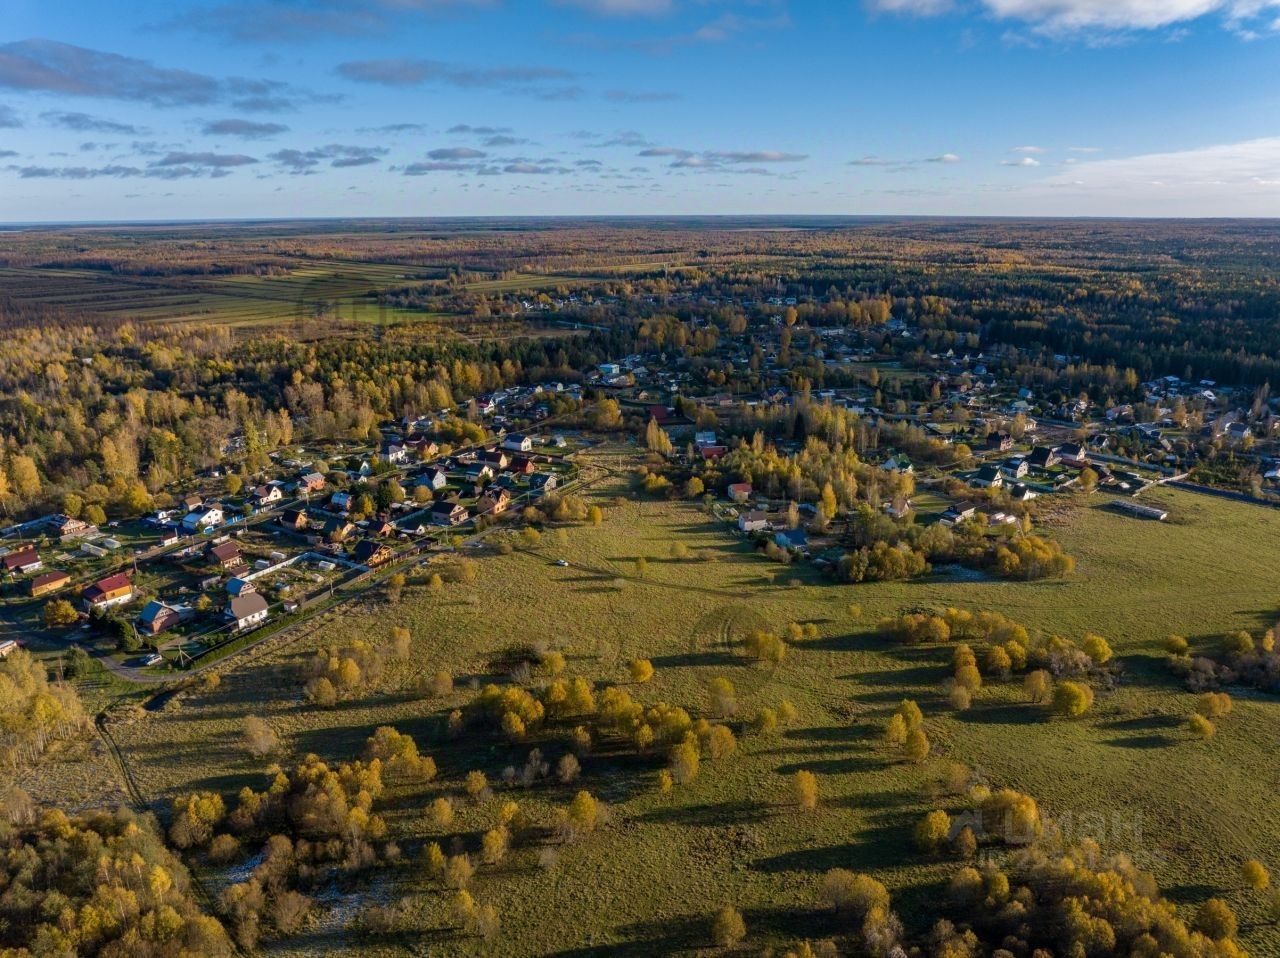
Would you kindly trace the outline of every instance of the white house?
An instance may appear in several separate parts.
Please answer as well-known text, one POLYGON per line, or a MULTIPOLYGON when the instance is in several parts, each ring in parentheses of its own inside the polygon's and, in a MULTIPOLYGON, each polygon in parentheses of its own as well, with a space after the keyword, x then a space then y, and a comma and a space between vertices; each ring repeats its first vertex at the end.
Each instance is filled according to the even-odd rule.
POLYGON ((189 533, 194 533, 222 525, 225 519, 222 508, 217 505, 205 505, 190 512, 183 518, 182 525, 185 531, 189 533))
POLYGON ((226 612, 226 618, 234 624, 234 628, 238 631, 250 628, 266 620, 269 614, 268 602, 263 596, 255 592, 248 592, 231 599, 226 612))
POLYGON ((502 442, 502 448, 513 451, 522 452, 528 452, 532 450, 532 440, 529 436, 520 434, 510 434, 505 437, 502 442))
POLYGON ((767 530, 769 526, 768 514, 760 509, 741 513, 738 519, 738 528, 741 532, 750 533, 767 530))

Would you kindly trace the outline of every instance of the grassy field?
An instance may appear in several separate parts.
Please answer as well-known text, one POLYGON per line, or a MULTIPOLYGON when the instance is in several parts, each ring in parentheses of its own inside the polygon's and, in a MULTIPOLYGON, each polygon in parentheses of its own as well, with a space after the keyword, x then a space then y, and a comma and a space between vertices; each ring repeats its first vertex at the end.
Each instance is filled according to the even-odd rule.
MULTIPOLYGON (((327 320, 358 326, 393 326, 429 323, 446 325, 456 317, 414 309, 399 309, 380 305, 378 296, 385 290, 413 287, 440 276, 442 271, 396 264, 305 259, 282 275, 203 275, 139 276, 86 268, 0 267, 0 285, 14 304, 21 307, 47 306, 97 315, 143 321, 210 323, 248 329, 286 325, 306 325, 323 311, 327 320)), ((563 286, 601 283, 602 279, 556 273, 546 274, 531 273, 495 280, 478 280, 465 285, 474 293, 538 292, 563 286)))
MULTIPOLYGON (((707 915, 728 901, 744 910, 752 944, 783 943, 835 929, 816 907, 816 876, 833 866, 872 871, 889 886, 909 931, 920 932, 952 864, 925 859, 911 848, 910 829, 923 811, 958 807, 939 786, 951 761, 967 764, 992 783, 1026 790, 1074 837, 1088 835, 1152 868, 1175 901, 1222 894, 1241 912, 1244 942, 1255 954, 1280 952, 1280 934, 1235 877, 1244 857, 1280 864, 1275 738, 1280 702, 1242 695, 1212 742, 1193 742, 1183 729, 1194 700, 1169 677, 1158 646, 1173 631, 1208 647, 1227 629, 1269 627, 1276 613, 1274 573, 1280 554, 1280 513, 1184 492, 1157 493, 1172 515, 1164 524, 1119 516, 1095 496, 1054 532, 1080 563, 1070 581, 1028 584, 937 577, 927 582, 841 586, 763 561, 691 504, 613 502, 618 489, 599 489, 606 522, 545 535, 536 553, 483 554, 477 582, 449 584, 441 596, 411 585, 400 605, 349 611, 300 642, 258 657, 251 667, 231 671, 217 691, 191 694, 116 731, 143 792, 156 801, 193 787, 231 793, 246 784, 262 787, 263 770, 238 744, 238 723, 251 712, 268 718, 293 752, 349 759, 377 725, 395 724, 437 759, 442 774, 431 785, 391 789, 385 802, 393 832, 412 860, 425 840, 458 841, 473 853, 501 798, 513 797, 543 821, 581 786, 609 802, 612 820, 602 831, 561 849, 554 865, 539 861, 537 844, 518 846, 501 866, 480 869, 473 892, 500 910, 504 931, 494 944, 453 933, 444 890, 423 879, 416 863, 386 870, 356 888, 334 889, 327 910, 308 932, 268 948, 279 955, 350 954, 645 955, 708 947, 707 915), (738 756, 705 764, 698 780, 664 797, 654 788, 661 757, 588 754, 580 784, 497 787, 493 802, 462 802, 462 776, 480 767, 496 782, 504 766, 522 766, 530 749, 474 732, 455 740, 445 735, 443 716, 501 673, 504 651, 533 643, 565 651, 570 673, 622 683, 631 657, 650 657, 657 671, 652 684, 632 689, 641 699, 704 708, 706 680, 723 674, 735 683, 743 715, 788 698, 799 710, 798 722, 772 738, 743 735, 738 756), (939 692, 950 650, 896 648, 875 635, 875 620, 905 607, 950 605, 1002 611, 1038 631, 1076 637, 1089 628, 1106 634, 1125 666, 1125 680, 1079 722, 1052 721, 1020 697, 1017 683, 990 683, 967 713, 953 713, 939 692), (391 668, 376 693, 330 710, 312 709, 301 700, 298 665, 313 648, 387 634, 394 624, 412 629, 414 655, 391 668), (922 767, 902 764, 878 742, 883 721, 902 697, 915 697, 924 708, 934 753, 922 767), (748 664, 734 645, 752 627, 780 628, 790 621, 814 622, 820 637, 793 646, 776 672, 748 664), (358 890, 364 902, 402 902, 404 931, 360 939, 339 929, 358 890), (786 776, 803 767, 818 774, 822 801, 817 813, 803 816, 790 805, 786 776), (460 678, 448 700, 423 699, 410 691, 417 676, 443 667, 460 678), (439 793, 457 797, 462 813, 448 833, 435 832, 420 812, 439 793), (673 540, 707 555, 704 561, 667 559, 673 540)), ((552 764, 567 748, 554 737, 538 744, 552 764)))

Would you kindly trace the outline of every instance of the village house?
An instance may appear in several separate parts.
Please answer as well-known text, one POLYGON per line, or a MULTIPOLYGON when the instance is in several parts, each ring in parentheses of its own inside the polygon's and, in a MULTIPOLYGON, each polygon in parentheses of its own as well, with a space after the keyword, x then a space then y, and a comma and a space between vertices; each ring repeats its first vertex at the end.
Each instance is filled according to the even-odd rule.
POLYGON ((398 441, 386 441, 381 445, 380 456, 384 461, 393 466, 402 465, 408 462, 410 451, 408 446, 398 441))
POLYGON ((72 539, 87 534, 95 529, 95 527, 79 519, 62 514, 54 515, 49 521, 48 525, 52 534, 62 540, 72 539))
POLYGON ((406 447, 412 452, 412 455, 421 461, 431 458, 437 455, 439 451, 439 447, 438 443, 431 439, 427 438, 411 439, 406 443, 406 447))
POLYGON ((42 562, 35 547, 30 544, 7 554, 1 559, 5 572, 11 574, 28 574, 39 570, 42 566, 42 562))
POLYGON ((372 568, 382 565, 394 558, 394 552, 387 544, 365 539, 357 543, 352 553, 352 559, 356 562, 372 568))
POLYGON ((558 477, 553 473, 536 473, 530 477, 530 485, 532 489, 541 493, 545 494, 555 490, 558 484, 558 477))
POLYGON ((299 480, 297 490, 300 495, 307 495, 323 490, 326 484, 326 480, 323 474, 316 472, 310 472, 302 475, 299 480))
POLYGON ((187 513, 182 520, 182 528, 189 533, 197 533, 210 528, 216 528, 224 523, 224 513, 220 506, 214 505, 206 506, 202 505, 195 510, 187 513))
POLYGON ((309 522, 308 517, 305 511, 297 509, 287 509, 282 512, 277 520, 281 526, 296 531, 305 530, 308 526, 309 522))
POLYGON ((1004 462, 1001 467, 1002 472, 1005 477, 1015 479, 1020 479, 1025 477, 1029 471, 1029 466, 1025 458, 1019 457, 1015 457, 1004 462))
POLYGON ((206 558, 212 564, 224 570, 229 570, 240 567, 245 564, 239 545, 235 542, 228 541, 209 545, 206 550, 206 558))
POLYGON ((767 530, 770 526, 768 515, 765 511, 759 510, 744 512, 739 515, 737 524, 739 531, 748 534, 767 530))
POLYGON ((752 493, 752 486, 750 482, 731 483, 727 489, 728 496, 732 501, 741 503, 747 501, 750 497, 752 493))
POLYGON ((226 610, 225 616, 233 625, 234 631, 242 631, 253 627, 265 621, 269 614, 269 606, 267 600, 260 594, 252 592, 231 599, 226 610))
POLYGON ((699 452, 703 459, 708 461, 717 460, 728 454, 728 447, 721 445, 705 445, 699 447, 699 452))
POLYGON ((85 609, 90 612, 101 611, 129 603, 134 598, 135 592, 133 584, 127 573, 118 573, 102 579, 86 587, 82 592, 85 609))
POLYGON ((1088 464, 1088 455, 1084 448, 1077 444, 1065 444, 1058 451, 1059 458, 1062 463, 1071 467, 1082 468, 1088 464))
POLYGON ((226 583, 225 590, 229 596, 234 597, 257 591, 256 587, 253 582, 238 576, 232 576, 226 583))
POLYGON ((880 468, 884 471, 889 473, 910 475, 914 473, 914 466, 907 457, 899 455, 890 458, 883 463, 880 468))
POLYGON ((532 459, 521 456, 513 457, 506 471, 518 475, 531 475, 536 471, 536 467, 532 459))
POLYGON ((1007 433, 999 432, 993 432, 988 434, 985 441, 986 449, 1004 452, 1012 449, 1014 444, 1013 437, 1007 433))
POLYGON ((494 470, 490 464, 482 462, 477 462, 468 466, 465 472, 465 476, 467 480, 474 483, 486 479, 491 479, 494 475, 494 470))
POLYGON ((283 493, 281 489, 278 485, 270 484, 259 486, 254 490, 253 499, 255 507, 260 509, 268 506, 283 499, 283 493))
POLYGON ((203 497, 198 494, 192 494, 184 497, 181 501, 181 505, 184 513, 194 511, 200 508, 204 503, 203 497))
POLYGON ((430 468, 416 479, 414 486, 425 486, 433 491, 437 491, 445 487, 448 482, 448 477, 446 471, 440 468, 430 468))
POLYGON ((328 520, 323 527, 323 537, 330 542, 340 542, 344 540, 355 530, 355 526, 343 517, 336 517, 328 520))
POLYGON ((943 525, 952 526, 970 520, 976 515, 977 505, 970 501, 962 501, 951 505, 941 514, 940 521, 943 525))
POLYGON ((456 526, 468 520, 468 512, 458 501, 442 500, 434 503, 429 510, 431 524, 443 526, 456 526))
POLYGON ((349 511, 353 503, 354 497, 351 493, 345 492, 334 492, 329 500, 329 507, 334 510, 345 513, 349 511))
POLYGON ((70 575, 64 571, 52 570, 30 578, 25 583, 27 594, 33 597, 38 597, 53 593, 69 584, 71 580, 70 575))
POLYGON ((494 487, 485 491, 477 500, 476 509, 478 515, 487 515, 496 516, 502 514, 508 509, 511 499, 509 492, 505 488, 494 487))
POLYGON ((521 434, 511 434, 504 437, 501 448, 516 452, 528 452, 532 450, 532 441, 531 437, 521 434))
POLYGON ((778 530, 774 535, 773 541, 779 548, 790 549, 805 549, 808 544, 807 534, 802 528, 778 530))
POLYGON ((696 447, 713 446, 717 444, 715 431, 696 431, 694 438, 694 442, 696 447))
POLYGON ((973 485, 980 488, 1000 488, 1003 484, 1003 477, 1000 466, 993 464, 986 464, 980 468, 972 481, 973 485))
POLYGON ((184 618, 178 609, 158 600, 151 600, 144 607, 137 618, 138 631, 155 636, 178 624, 184 618))
POLYGON ((503 450, 494 449, 490 450, 482 450, 477 457, 478 462, 489 466, 493 472, 494 471, 505 469, 509 463, 509 458, 503 450))
POLYGON ((1059 446, 1036 446, 1026 459, 1030 465, 1042 470, 1051 468, 1059 462, 1059 446))

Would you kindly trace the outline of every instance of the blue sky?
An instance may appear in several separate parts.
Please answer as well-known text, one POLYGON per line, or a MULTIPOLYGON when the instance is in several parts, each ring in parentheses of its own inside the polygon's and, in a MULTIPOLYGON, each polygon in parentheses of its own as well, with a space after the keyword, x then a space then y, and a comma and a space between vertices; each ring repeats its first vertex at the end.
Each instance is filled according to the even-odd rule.
POLYGON ((1205 216, 1280 216, 1280 0, 522 0, 223 0, 105 4, 89 0, 8 0, 0 32, 0 221, 296 216, 762 213, 1205 216))

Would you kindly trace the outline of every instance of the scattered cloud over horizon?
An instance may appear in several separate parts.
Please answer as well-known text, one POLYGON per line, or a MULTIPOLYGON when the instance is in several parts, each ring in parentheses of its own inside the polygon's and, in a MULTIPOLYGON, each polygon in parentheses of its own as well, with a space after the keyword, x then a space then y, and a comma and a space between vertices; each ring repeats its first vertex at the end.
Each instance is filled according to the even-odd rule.
POLYGON ((1019 21, 1044 34, 1068 35, 1102 31, 1149 31, 1183 25, 1211 16, 1217 17, 1228 29, 1252 39, 1263 32, 1280 32, 1280 0, 968 0, 869 0, 871 7, 882 12, 924 17, 977 11, 997 20, 1019 21))
POLYGON ((541 99, 573 99, 581 94, 581 89, 571 83, 579 76, 574 71, 556 67, 526 66, 476 67, 411 57, 401 57, 342 62, 335 68, 338 75, 353 82, 391 87, 412 87, 426 85, 444 85, 462 89, 496 89, 509 94, 532 96, 541 99))
POLYGON ((80 112, 66 111, 48 111, 41 114, 41 119, 54 126, 79 132, 90 132, 111 133, 123 135, 138 135, 146 133, 145 129, 129 124, 117 122, 80 112))
POLYGON ((201 130, 203 134, 213 136, 233 136, 248 139, 268 138, 288 131, 289 127, 280 123, 268 122, 259 122, 238 118, 229 118, 206 123, 201 130))
POLYGON ((278 112, 292 108, 301 100, 333 100, 329 97, 316 98, 279 81, 241 77, 217 78, 188 70, 155 66, 151 61, 45 39, 37 38, 0 44, 0 87, 16 91, 132 101, 159 107, 203 106, 226 100, 246 112, 278 112))
POLYGON ((637 156, 648 159, 668 159, 668 168, 679 170, 727 171, 761 173, 769 172, 762 165, 798 163, 808 159, 808 154, 771 150, 726 151, 714 150, 700 152, 676 147, 648 147, 640 151, 637 156))
POLYGON ((392 30, 406 14, 440 15, 501 7, 499 0, 279 0, 266 4, 252 0, 229 0, 188 11, 152 26, 153 29, 211 34, 230 42, 256 44, 305 42, 320 35, 353 36, 382 34, 392 30))
POLYGON ((331 168, 340 169, 371 165, 380 162, 389 152, 386 148, 360 145, 329 144, 324 146, 303 150, 288 148, 268 154, 268 158, 290 174, 307 175, 314 173, 316 167, 326 164, 331 168))

